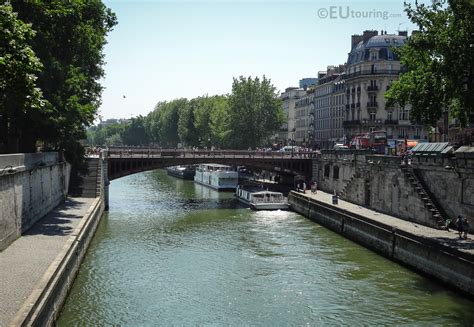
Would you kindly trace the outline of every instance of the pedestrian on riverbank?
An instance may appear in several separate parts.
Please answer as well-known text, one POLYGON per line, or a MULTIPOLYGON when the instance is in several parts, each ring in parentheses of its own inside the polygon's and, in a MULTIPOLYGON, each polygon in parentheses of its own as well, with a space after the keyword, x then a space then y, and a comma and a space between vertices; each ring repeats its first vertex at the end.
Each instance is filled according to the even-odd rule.
POLYGON ((305 182, 303 182, 303 191, 304 195, 306 192, 306 188, 307 186, 305 182))
POLYGON ((455 223, 456 225, 459 237, 459 239, 462 239, 463 227, 463 220, 461 216, 462 215, 458 215, 458 216, 455 223))
POLYGON ((465 217, 462 222, 463 238, 463 239, 467 239, 467 235, 469 230, 469 223, 466 217, 465 217))
POLYGON ((448 219, 446 219, 445 223, 445 227, 446 231, 450 231, 450 228, 449 230, 452 221, 449 217, 448 219))
POLYGON ((318 182, 314 181, 311 187, 311 193, 316 194, 317 194, 317 183, 318 182))

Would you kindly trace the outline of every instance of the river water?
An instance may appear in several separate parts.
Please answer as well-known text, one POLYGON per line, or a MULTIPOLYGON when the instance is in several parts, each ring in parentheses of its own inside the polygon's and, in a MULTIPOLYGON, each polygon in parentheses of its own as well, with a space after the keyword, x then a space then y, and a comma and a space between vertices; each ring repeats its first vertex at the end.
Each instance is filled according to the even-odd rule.
POLYGON ((469 300, 362 247, 293 212, 255 212, 239 206, 230 193, 219 193, 199 185, 167 176, 164 171, 159 170, 129 176, 112 182, 110 189, 110 211, 103 217, 59 320, 58 326, 85 325, 104 326, 238 325, 267 326, 402 324, 417 325, 472 325, 474 321, 474 302, 469 300))

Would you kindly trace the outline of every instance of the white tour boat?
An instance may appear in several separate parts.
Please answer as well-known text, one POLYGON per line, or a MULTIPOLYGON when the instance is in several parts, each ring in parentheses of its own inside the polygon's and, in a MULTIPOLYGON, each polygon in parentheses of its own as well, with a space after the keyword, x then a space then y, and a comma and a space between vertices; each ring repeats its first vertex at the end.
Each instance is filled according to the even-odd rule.
POLYGON ((238 184, 238 173, 235 171, 233 171, 231 166, 222 165, 220 164, 200 164, 196 169, 194 180, 195 182, 212 188, 219 191, 222 190, 235 190, 238 184))
POLYGON ((269 191, 259 187, 253 186, 244 186, 238 185, 236 191, 236 196, 238 200, 247 205, 254 210, 287 210, 289 207, 287 200, 281 192, 275 192, 269 191))

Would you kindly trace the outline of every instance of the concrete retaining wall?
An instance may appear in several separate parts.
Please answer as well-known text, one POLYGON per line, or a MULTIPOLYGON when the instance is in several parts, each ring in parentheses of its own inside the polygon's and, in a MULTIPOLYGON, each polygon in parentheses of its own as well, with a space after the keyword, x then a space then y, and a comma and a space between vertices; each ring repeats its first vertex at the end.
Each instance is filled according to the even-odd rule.
POLYGON ((70 238, 59 255, 51 265, 35 291, 29 297, 11 324, 17 326, 53 326, 58 317, 68 293, 72 286, 77 273, 102 216, 104 211, 104 202, 102 198, 97 198, 70 238))
POLYGON ((474 178, 473 169, 461 168, 448 170, 444 168, 446 166, 434 165, 428 165, 416 165, 420 176, 426 184, 428 189, 443 208, 448 216, 455 220, 457 215, 461 215, 469 220, 470 228, 470 232, 474 233, 474 178))
POLYGON ((58 153, 37 153, 33 154, 22 154, 0 155, 0 251, 7 247, 25 231, 59 204, 67 193, 70 170, 70 165, 64 161, 58 153))
MULTIPOLYGON (((438 221, 433 216, 421 197, 400 169, 401 157, 376 155, 362 151, 323 151, 313 162, 313 177, 318 183, 318 187, 322 190, 332 194, 334 190, 345 200, 361 205, 386 214, 434 228, 438 228, 438 221)), ((412 161, 412 166, 426 186, 433 199, 446 213, 453 221, 459 214, 469 219, 471 232, 474 231, 474 159, 447 158, 432 156, 415 156, 412 161)))
POLYGON ((289 201, 293 210, 334 231, 362 245, 383 255, 406 265, 414 269, 448 284, 469 295, 474 297, 474 256, 440 244, 430 239, 421 237, 398 229, 394 229, 390 226, 324 203, 296 193, 290 192, 289 201))

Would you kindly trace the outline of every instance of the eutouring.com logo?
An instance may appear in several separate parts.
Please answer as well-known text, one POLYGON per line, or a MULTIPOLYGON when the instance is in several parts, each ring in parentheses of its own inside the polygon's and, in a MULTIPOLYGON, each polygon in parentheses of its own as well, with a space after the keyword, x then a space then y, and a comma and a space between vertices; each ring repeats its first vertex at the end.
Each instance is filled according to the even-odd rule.
POLYGON ((350 6, 330 6, 326 8, 324 7, 318 9, 317 16, 321 19, 377 19, 381 19, 385 20, 396 17, 401 17, 401 14, 392 14, 387 11, 375 10, 377 9, 369 10, 355 10, 350 8, 350 6))

